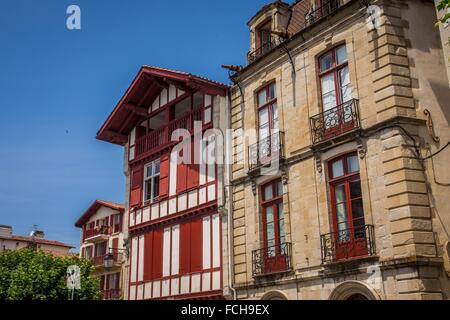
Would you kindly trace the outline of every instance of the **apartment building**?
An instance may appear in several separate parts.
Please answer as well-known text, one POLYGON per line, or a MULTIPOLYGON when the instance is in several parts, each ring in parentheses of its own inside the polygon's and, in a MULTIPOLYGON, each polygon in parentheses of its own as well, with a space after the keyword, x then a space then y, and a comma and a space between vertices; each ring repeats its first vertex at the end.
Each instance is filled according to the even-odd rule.
POLYGON ((80 217, 76 222, 75 226, 81 229, 80 242, 80 257, 91 260, 95 268, 94 274, 100 278, 100 287, 103 294, 103 299, 107 300, 111 300, 123 298, 123 276, 122 269, 123 261, 127 259, 127 252, 124 246, 123 227, 123 223, 124 205, 102 200, 95 200, 91 205, 80 217))
POLYGON ((231 173, 232 195, 232 219, 231 284, 239 299, 448 299, 450 293, 449 252, 450 205, 448 200, 450 177, 448 167, 450 152, 445 146, 450 139, 449 83, 439 30, 435 27, 436 13, 433 1, 405 1, 299 0, 292 4, 276 1, 265 6, 248 22, 251 40, 247 66, 233 68, 231 96, 231 125, 234 132, 231 173))
POLYGON ((214 129, 224 132, 228 125, 228 87, 220 83, 184 72, 143 65, 122 98, 99 130, 96 138, 124 147, 124 170, 126 178, 126 196, 124 216, 124 234, 129 252, 129 257, 123 269, 125 282, 124 295, 128 300, 161 299, 215 299, 223 297, 223 281, 228 275, 222 266, 226 264, 226 248, 222 243, 222 238, 227 236, 227 219, 224 194, 225 166, 215 161, 216 140, 207 134, 214 129))

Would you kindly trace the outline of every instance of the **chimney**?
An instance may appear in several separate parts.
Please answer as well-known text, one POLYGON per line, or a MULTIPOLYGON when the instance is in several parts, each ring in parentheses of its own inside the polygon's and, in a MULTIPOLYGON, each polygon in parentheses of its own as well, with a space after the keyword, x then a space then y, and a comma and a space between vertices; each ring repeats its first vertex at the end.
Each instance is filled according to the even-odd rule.
POLYGON ((0 225, 0 237, 7 238, 12 238, 12 227, 10 226, 4 225, 0 225))
POLYGON ((43 239, 45 234, 43 231, 39 230, 33 230, 30 234, 30 236, 34 238, 43 239))

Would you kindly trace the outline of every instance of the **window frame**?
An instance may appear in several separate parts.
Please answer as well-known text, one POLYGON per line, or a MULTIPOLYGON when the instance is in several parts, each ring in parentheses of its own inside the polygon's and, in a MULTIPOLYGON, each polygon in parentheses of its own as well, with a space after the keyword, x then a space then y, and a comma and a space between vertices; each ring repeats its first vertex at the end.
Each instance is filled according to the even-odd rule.
POLYGON ((161 166, 160 159, 158 158, 144 165, 143 176, 143 186, 142 190, 143 192, 143 196, 142 198, 144 203, 152 203, 156 201, 159 197, 160 192, 159 188, 159 184, 161 172, 161 166), (150 195, 151 195, 150 199, 147 199, 147 181, 151 180, 149 181, 151 181, 150 185, 151 185, 150 195), (155 178, 158 177, 158 195, 155 196, 154 191, 155 193, 155 178), (151 166, 151 175, 147 177, 147 168, 151 166), (159 169, 157 173, 154 173, 155 169, 155 164, 158 163, 159 165, 159 169))
POLYGON ((260 111, 267 108, 268 112, 269 133, 268 137, 271 137, 274 132, 273 124, 273 107, 276 103, 278 114, 278 122, 279 120, 279 113, 277 101, 277 92, 276 81, 272 81, 261 88, 255 92, 256 96, 257 113, 256 118, 257 118, 258 140, 260 142, 260 131, 261 127, 260 118, 260 111), (259 95, 262 91, 266 91, 266 101, 260 106, 259 95), (274 87, 275 97, 270 97, 270 89, 272 86, 274 87))
POLYGON ((339 233, 339 231, 335 193, 336 186, 345 184, 345 198, 347 226, 347 230, 351 230, 354 234, 354 220, 358 219, 363 221, 363 225, 365 225, 365 217, 364 208, 362 208, 363 212, 362 217, 355 219, 351 205, 353 200, 357 200, 360 198, 363 205, 363 195, 361 189, 361 196, 352 200, 350 190, 350 184, 355 181, 359 181, 361 185, 360 166, 357 152, 350 152, 334 158, 328 161, 328 182, 330 193, 330 199, 332 218, 332 226, 334 232, 339 233), (343 175, 338 177, 333 177, 333 164, 342 160, 343 171, 343 175), (358 164, 358 171, 352 172, 348 172, 348 159, 351 157, 356 157, 358 164))
POLYGON ((336 95, 336 104, 335 108, 343 104, 340 84, 339 77, 339 71, 349 66, 348 61, 348 53, 346 43, 343 43, 332 48, 319 56, 317 60, 317 74, 318 76, 320 99, 321 112, 325 112, 324 108, 323 97, 322 78, 332 73, 333 73, 334 84, 334 88, 336 95), (330 53, 332 54, 332 65, 328 70, 322 71, 321 67, 321 63, 322 59, 330 53), (345 62, 337 64, 337 52, 342 47, 346 47, 346 54, 347 54, 345 62))
MULTIPOLYGON (((276 249, 275 256, 280 254, 279 249, 281 244, 286 243, 285 217, 283 216, 283 221, 285 233, 284 236, 284 242, 280 242, 280 222, 278 206, 280 205, 284 206, 283 201, 283 190, 281 189, 281 194, 277 194, 277 186, 279 182, 282 188, 282 180, 279 178, 276 179, 261 185, 261 196, 260 203, 262 218, 263 246, 266 250, 272 246, 269 247, 268 243, 267 234, 267 208, 272 206, 273 210, 274 236, 274 245, 273 245, 276 249), (272 186, 272 198, 268 199, 265 198, 265 190, 267 186, 272 186)), ((283 210, 284 213, 284 207, 283 210)))

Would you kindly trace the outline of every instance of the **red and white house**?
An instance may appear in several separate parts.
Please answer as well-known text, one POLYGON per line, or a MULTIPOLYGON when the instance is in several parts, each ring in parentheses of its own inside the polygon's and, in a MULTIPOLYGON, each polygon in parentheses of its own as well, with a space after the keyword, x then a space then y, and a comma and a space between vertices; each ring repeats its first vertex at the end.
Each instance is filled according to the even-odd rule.
POLYGON ((123 243, 123 221, 124 205, 101 200, 95 200, 92 204, 80 217, 75 224, 76 227, 81 228, 80 257, 91 260, 95 268, 95 273, 100 279, 100 285, 104 299, 117 299, 123 296, 122 287, 123 289, 122 264, 124 256, 123 243), (108 255, 112 255, 112 264, 105 269, 105 259, 108 255))
POLYGON ((172 141, 172 134, 179 129, 184 129, 185 136, 192 139, 188 146, 194 146, 194 122, 202 135, 212 128, 225 130, 227 125, 228 100, 227 95, 228 87, 217 82, 187 73, 148 66, 143 66, 123 97, 98 132, 98 139, 125 146, 126 158, 125 169, 127 181, 125 213, 125 232, 128 238, 129 254, 125 297, 131 300, 154 299, 221 298, 223 286, 222 231, 225 227, 219 210, 224 204, 223 187, 224 165, 194 161, 196 152, 199 156, 206 147, 223 147, 210 142, 199 148, 192 147, 190 154, 177 149, 178 141, 172 141), (181 156, 191 161, 179 164, 175 160, 181 156))

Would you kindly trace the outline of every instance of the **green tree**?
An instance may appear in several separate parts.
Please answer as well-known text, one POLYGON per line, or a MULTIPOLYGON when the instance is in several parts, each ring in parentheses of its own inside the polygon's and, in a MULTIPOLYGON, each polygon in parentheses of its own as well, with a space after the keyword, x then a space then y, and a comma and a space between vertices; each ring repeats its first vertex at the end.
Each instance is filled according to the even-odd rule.
POLYGON ((80 267, 81 289, 75 291, 75 298, 81 300, 96 300, 101 298, 99 279, 93 275, 94 268, 89 260, 81 259, 77 256, 59 257, 43 252, 27 248, 13 251, 7 250, 0 253, 0 300, 68 300, 69 294, 65 280, 67 268, 71 265, 76 265, 80 267))
POLYGON ((439 11, 444 11, 444 15, 438 20, 442 23, 444 23, 450 20, 450 13, 448 10, 450 7, 450 0, 440 0, 438 3, 437 7, 439 11))

